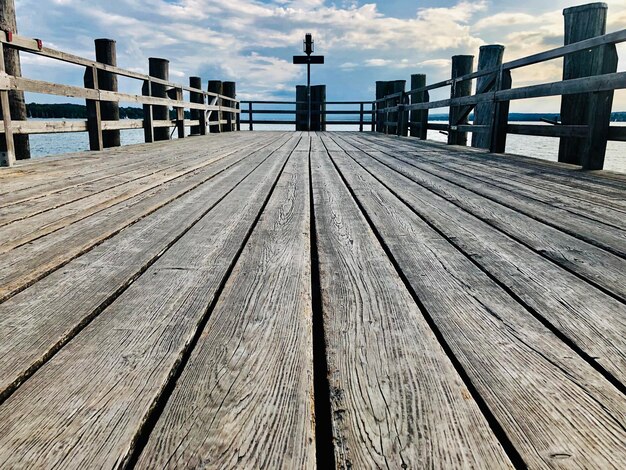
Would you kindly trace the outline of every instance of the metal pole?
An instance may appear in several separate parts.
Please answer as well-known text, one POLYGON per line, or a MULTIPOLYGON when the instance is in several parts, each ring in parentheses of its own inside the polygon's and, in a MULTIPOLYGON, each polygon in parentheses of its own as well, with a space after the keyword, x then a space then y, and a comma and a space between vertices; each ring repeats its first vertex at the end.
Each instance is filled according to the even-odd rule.
POLYGON ((309 132, 311 129, 311 96, 310 75, 310 63, 307 63, 307 87, 308 109, 308 126, 307 128, 309 132))

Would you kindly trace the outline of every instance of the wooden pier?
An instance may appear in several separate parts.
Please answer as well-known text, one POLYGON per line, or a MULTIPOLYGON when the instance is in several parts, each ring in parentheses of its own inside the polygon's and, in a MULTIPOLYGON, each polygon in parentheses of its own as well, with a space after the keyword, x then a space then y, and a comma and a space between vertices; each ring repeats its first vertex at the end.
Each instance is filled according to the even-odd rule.
POLYGON ((116 67, 115 40, 96 39, 96 61, 47 47, 42 40, 18 36, 4 16, 14 10, 0 8, 0 106, 0 316, 0 468, 202 468, 287 469, 626 468, 626 175, 602 171, 607 140, 626 141, 626 131, 610 123, 614 90, 626 90, 626 72, 617 72, 616 44, 626 42, 626 29, 606 34, 606 5, 597 3, 564 10, 567 45, 504 63, 504 46, 483 45, 475 72, 472 56, 454 56, 449 80, 428 84, 423 74, 412 74, 408 92, 405 80, 377 81, 375 100, 328 102, 321 88, 314 109, 303 109, 302 88, 296 101, 239 101, 235 82, 189 78, 189 86, 169 81, 167 59, 149 58, 148 74, 116 67), (87 118, 83 121, 36 121, 25 119, 23 92, 85 99, 87 118), (90 151, 28 161, 28 135, 55 132, 88 132, 90 151), (31 54, 80 66, 84 87, 21 76, 18 54, 31 54), (508 123, 510 100, 562 96, 561 120, 543 126, 508 123), (560 138, 559 163, 505 154, 508 133, 560 138), (563 59, 563 81, 514 87, 512 71, 553 59, 563 59), (235 132, 267 123, 288 123, 300 130, 309 111, 320 132, 235 132), (121 147, 120 130, 143 129, 146 144, 121 147), (143 119, 120 119, 119 103, 142 105, 143 119), (448 123, 428 122, 429 109, 449 108, 448 123), (137 94, 118 92, 117 77, 135 80, 137 94), (448 133, 448 145, 426 141, 429 129, 448 133), (431 101, 429 91, 449 86, 451 98, 431 101), (354 124, 361 132, 325 132, 336 124, 354 124))
POLYGON ((624 468, 626 457, 626 178, 606 172, 582 172, 573 166, 372 133, 249 132, 220 134, 19 163, 0 172, 0 468, 190 467, 227 468, 520 468, 624 468))

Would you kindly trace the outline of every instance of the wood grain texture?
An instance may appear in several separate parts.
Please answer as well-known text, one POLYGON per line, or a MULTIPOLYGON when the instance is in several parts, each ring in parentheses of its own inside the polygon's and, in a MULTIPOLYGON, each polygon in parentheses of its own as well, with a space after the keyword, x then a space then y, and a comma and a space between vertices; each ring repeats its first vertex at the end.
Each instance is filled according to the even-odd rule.
MULTIPOLYGON (((580 215, 569 212, 557 207, 542 203, 520 195, 512 194, 508 191, 492 185, 486 185, 479 181, 460 173, 451 171, 436 165, 414 159, 410 163, 419 168, 426 169, 430 173, 471 191, 485 198, 496 202, 560 230, 611 252, 622 257, 626 257, 626 231, 613 227, 603 225, 580 215)), ((399 155, 402 160, 407 158, 399 155)))
POLYGON ((225 147, 221 145, 207 145, 207 147, 190 152, 188 148, 166 153, 164 157, 153 163, 152 156, 147 160, 141 156, 130 155, 129 159, 135 164, 109 168, 92 175, 92 178, 83 183, 71 181, 68 175, 59 180, 48 175, 42 175, 46 182, 47 192, 42 194, 36 187, 28 188, 35 194, 29 197, 24 190, 15 193, 21 193, 21 197, 14 193, 14 202, 5 204, 0 210, 0 226, 40 214, 89 197, 94 198, 96 194, 119 187, 124 184, 156 173, 161 170, 169 170, 185 161, 190 167, 193 161, 205 160, 201 156, 210 154, 212 159, 216 161, 236 151, 244 150, 246 146, 244 142, 240 145, 230 145, 225 147), (67 181, 64 187, 60 185, 63 181, 67 181))
POLYGON ((27 287, 40 278, 58 268, 151 213, 190 191, 214 175, 217 167, 210 166, 200 171, 191 173, 162 185, 65 227, 37 240, 0 255, 0 300, 4 300, 27 287))
POLYGON ((460 249, 478 265, 510 290, 589 356, 593 358, 626 386, 626 305, 600 291, 591 285, 561 268, 472 215, 402 175, 363 153, 350 151, 346 153, 332 152, 337 162, 347 172, 362 171, 355 165, 356 161, 392 191, 424 219, 460 249))
POLYGON ((586 468, 620 468, 626 457, 625 438, 626 398, 491 280, 437 232, 433 230, 362 168, 353 165, 350 172, 342 171, 416 294, 437 326, 443 338, 527 465, 533 468, 547 468, 565 465, 586 468))
POLYGON ((611 292, 626 301, 626 264, 625 260, 591 244, 571 236, 494 201, 484 198, 477 194, 411 164, 415 159, 406 160, 400 155, 395 158, 388 155, 389 152, 367 151, 368 155, 385 164, 447 200, 500 230, 513 238, 560 265, 578 274, 611 292))
POLYGON ((216 204, 252 172, 257 178, 260 173, 254 171, 268 156, 288 140, 288 136, 274 144, 249 155, 242 153, 242 159, 188 193, 160 209, 66 265, 0 305, 0 331, 6 334, 6 339, 0 343, 0 398, 16 387, 60 347, 112 301, 131 283, 216 204))
POLYGON ((231 151, 225 151, 200 159, 198 153, 179 157, 169 164, 162 166, 157 163, 153 165, 144 165, 130 180, 101 191, 95 191, 91 194, 53 209, 45 211, 0 227, 0 254, 23 245, 31 241, 51 233, 115 205, 159 187, 168 182, 173 181, 202 169, 218 161, 225 156, 234 153, 231 151))
POLYGON ((314 443, 312 335, 308 152, 302 148, 310 139, 304 138, 288 162, 266 208, 230 277, 210 318, 137 464, 137 468, 182 468, 197 467, 220 468, 315 468, 315 447, 314 443))
POLYGON ((465 386, 430 329, 333 167, 326 153, 312 152, 313 190, 317 231, 325 334, 326 338, 336 463, 338 468, 473 468, 508 468, 510 463, 465 386))
POLYGON ((123 465, 134 445, 137 435, 164 387, 176 369, 225 276, 289 155, 277 152, 267 163, 259 178, 248 178, 189 231, 101 314, 38 371, 0 406, 0 461, 3 466, 83 468, 87 466, 110 467, 123 465))

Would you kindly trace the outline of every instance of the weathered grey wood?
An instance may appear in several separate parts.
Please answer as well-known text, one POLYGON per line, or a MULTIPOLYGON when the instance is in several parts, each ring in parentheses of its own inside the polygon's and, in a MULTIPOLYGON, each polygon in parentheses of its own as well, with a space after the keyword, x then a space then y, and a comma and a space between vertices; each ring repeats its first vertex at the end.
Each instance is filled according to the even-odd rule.
POLYGON ((137 468, 208 466, 214 468, 225 468, 233 465, 244 468, 315 468, 314 419, 312 405, 313 385, 311 285, 308 152, 303 150, 292 155, 259 221, 202 333, 202 339, 194 350, 170 398, 137 463, 137 468))
MULTIPOLYGON (((163 152, 164 160, 172 160, 197 151, 196 145, 185 145, 181 142, 174 149, 165 142, 152 145, 142 144, 116 149, 109 149, 100 154, 86 152, 37 160, 36 164, 21 165, 17 174, 13 175, 8 174, 2 178, 0 209, 17 204, 28 205, 28 201, 45 197, 63 191, 72 190, 81 186, 97 183, 112 177, 116 177, 145 166, 146 162, 153 158, 154 152, 163 152)), ((208 151, 223 150, 234 144, 238 147, 249 145, 255 140, 254 136, 243 136, 236 141, 226 138, 206 141, 206 146, 208 151)), ((0 176, 5 175, 6 168, 0 176)))
MULTIPOLYGON (((471 191, 433 170, 431 164, 419 163, 414 157, 408 158, 395 152, 390 154, 388 148, 386 152, 367 150, 368 154, 399 172, 507 234, 516 240, 571 271, 602 287, 622 299, 626 301, 626 260, 541 222, 518 211, 471 191)), ((349 138, 363 149, 362 139, 355 136, 349 138)))
MULTIPOLYGON (((600 224, 584 216, 568 212, 564 209, 533 200, 529 198, 511 194, 506 190, 492 186, 488 186, 459 172, 455 172, 428 164, 425 165, 430 173, 444 178, 451 182, 493 201, 522 213, 575 237, 602 248, 618 256, 626 257, 626 233, 620 229, 600 224)), ((425 168, 423 163, 418 161, 410 163, 421 168, 425 168)))
MULTIPOLYGON (((0 93, 0 111, 4 110, 2 114, 4 133, 0 138, 3 138, 0 141, 0 166, 10 166, 14 165, 16 158, 15 142, 12 130, 12 122, 10 110, 10 97, 8 92, 3 89, 0 93)), ((4 44, 0 48, 0 73, 5 72, 4 49, 4 44)))
POLYGON ((311 131, 326 131, 326 85, 313 85, 311 88, 311 103, 312 108, 311 123, 311 131))
POLYGON ((0 305, 0 327, 9 334, 0 346, 0 399, 13 390, 117 297, 132 282, 205 215, 226 195, 257 168, 270 154, 287 142, 288 136, 256 150, 240 151, 217 163, 205 173, 206 180, 193 190, 159 209, 65 266, 0 305), (137 243, 141 243, 141 249, 137 249, 137 243))
POLYGON ((296 94, 295 117, 296 131, 308 131, 308 104, 307 86, 303 85, 296 85, 296 94))
MULTIPOLYGON (((192 126, 190 130, 190 135, 206 135, 207 132, 205 115, 204 111, 192 109, 190 112, 190 116, 192 120, 199 120, 200 124, 197 126, 192 126)), ((205 104, 205 97, 201 93, 195 92, 190 92, 190 101, 205 104)), ((201 77, 190 77, 189 79, 190 87, 198 89, 202 89, 202 81, 201 77)))
MULTIPOLYGON (((144 138, 145 143, 151 143, 155 141, 154 132, 155 130, 153 122, 154 118, 153 113, 153 106, 150 104, 143 104, 143 116, 144 138)), ((151 96, 152 92, 152 88, 153 84, 151 80, 145 80, 142 86, 142 94, 145 98, 151 96)))
MULTIPOLYGON (((116 234, 128 226, 198 186, 207 179, 203 171, 192 171, 184 175, 134 197, 126 200, 58 230, 48 236, 38 238, 27 245, 23 245, 0 256, 0 300, 4 300, 20 291, 42 277, 91 249, 96 245, 116 234)), ((209 165, 214 160, 221 158, 238 150, 233 148, 214 155, 205 164, 209 165)), ((268 135, 267 140, 276 139, 276 135, 268 135)), ((199 150, 204 154, 203 149, 199 150)))
POLYGON ((507 468, 510 463, 471 396, 430 329, 356 205, 331 164, 327 154, 315 151, 312 155, 313 190, 320 266, 322 304, 328 361, 336 461, 337 468, 449 468, 454 467, 507 468))
MULTIPOLYGON (((495 103, 480 103, 475 106, 474 113, 473 125, 484 125, 488 126, 489 131, 485 133, 472 133, 472 139, 471 143, 472 147, 489 149, 491 145, 491 135, 493 127, 493 121, 496 115, 495 103)), ((499 45, 486 45, 480 47, 477 70, 479 71, 501 67, 502 64, 505 46, 499 45)), ((476 82, 476 90, 490 91, 485 87, 491 82, 496 82, 497 73, 479 77, 476 82)))
MULTIPOLYGON (((27 114, 24 96, 23 92, 15 90, 8 93, 8 104, 2 102, 0 112, 4 112, 4 110, 10 110, 9 121, 25 121, 27 118, 27 114)), ((17 160, 29 159, 31 155, 30 153, 29 136, 21 135, 12 136, 13 142, 9 144, 6 140, 7 136, 0 134, 0 154, 11 151, 9 146, 13 145, 13 152, 17 160)), ((14 0, 0 0, 0 31, 6 32, 10 32, 17 35, 18 31, 16 17, 14 0)), ((4 47, 2 70, 10 75, 17 76, 21 76, 21 64, 18 50, 8 47, 4 47)), ((0 93, 1 100, 3 93, 0 93)))
POLYGON ((449 348, 520 455, 526 467, 541 468, 560 465, 562 460, 575 467, 619 468, 626 457, 624 420, 626 416, 626 399, 617 389, 577 355, 469 260, 367 173, 353 166, 342 172, 377 229, 389 250, 449 348))
MULTIPOLYGON (((222 81, 218 80, 208 80, 208 91, 214 93, 222 95, 223 91, 222 86, 222 81)), ((209 126, 210 133, 219 133, 221 130, 221 126, 218 122, 218 124, 213 124, 209 126)), ((217 120, 221 122, 223 118, 222 110, 216 111, 217 120)), ((215 104, 220 107, 224 105, 222 98, 218 98, 215 104)))
MULTIPOLYGON (((103 141, 101 107, 101 102, 97 100, 91 100, 86 100, 87 118, 87 125, 89 136, 89 144, 90 150, 97 151, 103 150, 103 141)), ((98 70, 94 68, 86 68, 84 75, 84 82, 85 88, 96 90, 99 90, 98 75, 98 70)))
MULTIPOLYGON (((603 3, 593 3, 564 9, 563 13, 565 25, 564 41, 566 45, 605 34, 607 18, 607 5, 603 3)), ((610 64, 605 62, 605 55, 608 51, 602 47, 588 51, 571 54, 564 58, 563 69, 563 80, 574 79, 607 73, 616 72, 617 61, 615 55, 615 65, 613 70, 610 69, 610 64)), ((590 113, 592 95, 587 94, 563 96, 561 106, 561 122, 566 125, 594 125, 593 117, 590 113)), ((583 163, 584 155, 585 143, 583 139, 567 137, 561 139, 559 149, 559 161, 579 165, 583 163)), ((608 102, 609 114, 612 100, 612 92, 608 102)), ((602 151, 602 160, 605 155, 602 151)))
POLYGON ((378 101, 384 98, 386 90, 386 81, 376 81, 375 86, 375 95, 376 101, 375 105, 376 113, 376 123, 375 128, 376 132, 384 132, 384 114, 379 111, 386 106, 382 101, 378 101))
MULTIPOLYGON (((448 134, 448 144, 453 145, 467 145, 467 133, 456 130, 457 125, 468 123, 468 119, 460 117, 461 108, 458 106, 451 106, 449 112, 449 118, 450 130, 448 134)), ((458 77, 472 72, 474 56, 468 55, 457 55, 452 57, 452 67, 451 76, 453 80, 458 77)), ((451 88, 451 98, 453 99, 471 95, 472 81, 464 81, 462 82, 453 82, 451 88)))
POLYGON ((0 459, 6 466, 83 468, 87 466, 106 467, 123 466, 133 450, 142 427, 160 396, 188 352, 189 346, 208 314, 207 308, 213 301, 239 251, 278 175, 287 156, 279 153, 268 161, 258 178, 247 178, 175 244, 100 315, 8 398, 0 407, 0 459))
MULTIPOLYGON (((494 113, 491 124, 492 126, 490 134, 491 139, 489 149, 491 153, 504 153, 506 149, 506 143, 508 124, 508 118, 510 103, 509 101, 497 101, 492 108, 494 113)), ((496 87, 496 94, 503 91, 510 90, 512 85, 512 80, 511 71, 507 69, 499 72, 495 87, 496 87)))
MULTIPOLYGON (((508 288, 581 350, 607 370, 622 384, 626 385, 626 306, 514 240, 488 224, 420 185, 363 153, 348 151, 350 156, 391 190, 424 219, 458 247, 479 266, 508 288)), ((344 158, 346 171, 354 171, 355 166, 344 158)))
MULTIPOLYGON (((428 110, 414 110, 410 112, 410 136, 425 140, 427 135, 428 117, 428 110)), ((411 90, 417 89, 426 86, 426 74, 413 74, 411 77, 411 90)), ((410 104, 413 104, 427 102, 429 98, 427 91, 423 91, 419 92, 414 92, 410 93, 410 104)))
MULTIPOLYGON (((169 80, 169 60, 158 58, 149 58, 149 75, 165 80, 169 80)), ((169 120, 169 110, 167 106, 152 106, 152 120, 169 120)), ((153 82, 151 85, 151 91, 150 96, 161 98, 167 98, 167 90, 166 86, 153 82)), ((153 131, 154 141, 169 140, 170 138, 169 128, 155 128, 153 131)))
MULTIPOLYGON (((225 113, 225 119, 227 120, 227 124, 222 127, 222 132, 231 132, 236 130, 236 117, 234 112, 230 111, 225 113)), ((222 93, 227 97, 232 99, 236 99, 236 82, 230 81, 224 81, 222 85, 223 87, 222 93)), ((234 105, 234 101, 228 100, 224 104, 232 108, 234 105)))
MULTIPOLYGON (((100 39, 95 39, 95 53, 96 61, 102 63, 113 66, 117 66, 116 51, 116 41, 111 39, 102 38, 100 39)), ((118 83, 117 76, 113 73, 102 70, 97 70, 98 80, 98 89, 116 92, 118 91, 118 83)), ((100 107, 102 120, 109 121, 119 121, 119 104, 115 102, 102 101, 100 107)), ((121 145, 120 134, 120 130, 110 129, 103 131, 102 139, 104 148, 116 147, 121 145)))

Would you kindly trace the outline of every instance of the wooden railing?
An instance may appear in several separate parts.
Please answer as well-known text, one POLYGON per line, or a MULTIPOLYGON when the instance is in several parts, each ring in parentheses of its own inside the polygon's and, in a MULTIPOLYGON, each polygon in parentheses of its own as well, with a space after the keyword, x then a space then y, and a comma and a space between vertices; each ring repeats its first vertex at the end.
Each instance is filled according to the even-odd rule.
POLYGON ((26 38, 0 31, 0 103, 3 113, 0 131, 5 137, 7 150, 0 153, 0 165, 9 166, 15 162, 15 155, 13 138, 14 134, 27 134, 73 132, 89 132, 90 150, 103 150, 103 131, 130 129, 144 129, 145 142, 151 142, 171 137, 168 133, 155 136, 155 129, 174 128, 180 138, 185 138, 185 127, 192 127, 197 134, 202 135, 216 131, 220 132, 238 130, 239 102, 233 94, 228 95, 204 90, 171 82, 165 79, 127 70, 46 47, 37 39, 26 38), (9 109, 9 91, 17 91, 86 99, 88 119, 84 121, 12 121, 9 109), (6 48, 15 48, 21 52, 33 54, 85 67, 85 87, 65 85, 5 74, 3 57, 6 48), (142 84, 142 94, 130 94, 98 89, 98 70, 118 76, 139 80, 142 84), (144 119, 105 120, 101 119, 101 103, 116 103, 125 102, 143 105, 144 119), (166 119, 153 119, 153 112, 158 110, 166 119), (169 119, 169 108, 175 109, 176 119, 169 119), (193 119, 185 119, 185 110, 191 110, 193 119), (184 100, 184 93, 189 93, 189 100, 184 100))
MULTIPOLYGON (((308 102, 292 101, 277 101, 243 100, 241 104, 241 125, 247 125, 249 130, 254 130, 254 125, 293 125, 296 130, 305 130, 308 124, 307 113, 308 102), (266 119, 269 115, 280 116, 294 116, 293 119, 266 119), (270 106, 283 105, 280 109, 271 109, 270 106), (255 119, 255 114, 264 116, 255 119)), ((319 130, 326 130, 327 126, 338 125, 352 125, 357 126, 362 132, 366 126, 370 126, 370 130, 374 130, 375 118, 375 101, 325 101, 323 102, 312 102, 312 116, 319 116, 319 130), (326 105, 333 106, 353 106, 353 109, 337 109, 327 110, 326 105), (328 119, 329 116, 340 116, 344 119, 328 119), (348 119, 344 116, 357 116, 357 119, 348 119)))
MULTIPOLYGON (((423 81, 424 85, 415 87, 407 92, 394 89, 395 82, 377 82, 376 131, 404 136, 410 135, 425 139, 427 129, 448 132, 448 143, 466 145, 468 132, 483 136, 483 145, 477 145, 474 138, 473 146, 486 148, 495 153, 505 152, 507 134, 557 137, 574 143, 574 148, 580 152, 580 160, 568 162, 580 164, 584 169, 603 169, 607 140, 626 141, 626 127, 610 126, 611 107, 614 90, 626 88, 626 72, 617 72, 617 53, 614 45, 626 41, 626 29, 602 35, 505 63, 490 67, 471 72, 471 59, 468 73, 458 73, 472 56, 455 56, 452 62, 453 78, 425 86, 424 75, 413 75, 413 83, 423 81), (509 101, 550 96, 574 97, 580 101, 569 104, 570 108, 584 104, 587 112, 575 123, 553 123, 545 125, 515 124, 508 123, 509 101), (512 88, 511 71, 557 58, 566 58, 565 67, 586 62, 590 71, 589 76, 536 85, 512 88), (449 107, 449 123, 428 123, 428 109, 449 107), (450 86, 450 98, 436 101, 429 101, 429 91, 450 86), (468 124, 468 116, 475 110, 474 124, 468 124), (471 81, 477 79, 475 94, 471 94, 471 81), (477 106, 485 105, 477 124, 478 111, 477 106)), ((561 112, 572 111, 564 101, 561 112)))

